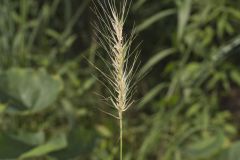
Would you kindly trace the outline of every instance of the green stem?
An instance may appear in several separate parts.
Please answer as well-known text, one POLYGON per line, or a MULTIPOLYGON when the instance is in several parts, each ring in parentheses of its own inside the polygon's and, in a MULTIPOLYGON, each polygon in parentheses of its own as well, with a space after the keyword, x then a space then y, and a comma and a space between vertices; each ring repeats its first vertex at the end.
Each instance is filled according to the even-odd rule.
POLYGON ((120 131, 120 160, 124 159, 122 158, 123 156, 123 129, 122 116, 122 112, 120 112, 119 115, 120 131))

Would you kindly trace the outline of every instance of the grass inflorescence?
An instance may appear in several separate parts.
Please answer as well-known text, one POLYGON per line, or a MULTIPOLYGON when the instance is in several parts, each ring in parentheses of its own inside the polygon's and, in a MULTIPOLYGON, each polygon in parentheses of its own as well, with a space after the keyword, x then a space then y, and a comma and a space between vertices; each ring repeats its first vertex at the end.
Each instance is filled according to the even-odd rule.
POLYGON ((139 54, 138 53, 137 48, 132 48, 132 44, 136 35, 133 29, 128 36, 124 31, 125 24, 129 9, 131 3, 126 0, 119 2, 112 0, 105 0, 103 1, 97 0, 93 3, 94 5, 93 10, 97 17, 98 21, 93 25, 95 29, 97 41, 107 55, 107 56, 100 54, 101 58, 108 69, 107 72, 97 67, 96 67, 99 72, 103 75, 104 79, 102 82, 109 92, 110 96, 105 98, 110 104, 118 113, 115 115, 107 111, 105 112, 113 116, 119 120, 120 128, 120 160, 122 160, 123 136, 123 113, 129 109, 134 103, 133 96, 136 82, 134 78, 138 67, 137 60, 139 54))

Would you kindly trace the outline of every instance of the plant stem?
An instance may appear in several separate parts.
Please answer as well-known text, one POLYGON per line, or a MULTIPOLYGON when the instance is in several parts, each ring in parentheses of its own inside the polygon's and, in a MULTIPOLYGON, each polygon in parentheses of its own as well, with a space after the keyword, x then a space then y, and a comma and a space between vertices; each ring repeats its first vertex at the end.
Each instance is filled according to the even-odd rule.
POLYGON ((119 112, 119 116, 120 130, 120 160, 124 159, 122 158, 123 156, 123 129, 122 116, 122 112, 119 112))

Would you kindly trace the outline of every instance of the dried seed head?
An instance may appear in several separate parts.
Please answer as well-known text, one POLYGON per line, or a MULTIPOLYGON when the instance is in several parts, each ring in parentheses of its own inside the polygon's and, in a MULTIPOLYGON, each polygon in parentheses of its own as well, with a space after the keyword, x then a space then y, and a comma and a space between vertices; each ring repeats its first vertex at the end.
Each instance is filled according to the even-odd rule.
POLYGON ((123 0, 123 1, 117 4, 115 0, 95 0, 93 9, 98 19, 98 22, 92 25, 95 27, 97 41, 107 54, 109 58, 110 62, 106 60, 104 56, 100 55, 105 63, 109 70, 109 74, 97 68, 103 76, 105 78, 103 82, 107 88, 110 94, 110 100, 115 109, 117 109, 118 113, 121 113, 127 110, 133 103, 133 93, 135 84, 134 82, 135 70, 137 67, 136 62, 138 55, 136 49, 132 50, 131 46, 134 39, 134 32, 133 30, 129 37, 124 34, 124 28, 126 16, 128 15, 127 0, 123 0))

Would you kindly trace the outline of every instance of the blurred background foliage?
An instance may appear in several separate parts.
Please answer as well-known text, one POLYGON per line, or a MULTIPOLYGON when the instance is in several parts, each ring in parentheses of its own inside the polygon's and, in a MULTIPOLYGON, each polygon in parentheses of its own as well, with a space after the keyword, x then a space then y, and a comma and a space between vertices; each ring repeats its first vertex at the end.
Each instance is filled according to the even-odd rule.
MULTIPOLYGON (((240 36, 240 2, 235 0, 143 0, 133 0, 127 26, 135 25, 138 36, 136 41, 141 42, 141 67, 138 75, 148 72, 144 79, 138 84, 137 103, 125 116, 124 146, 125 160, 240 160, 240 143, 239 139, 240 127, 240 72, 239 68, 240 36)), ((96 53, 98 46, 95 41, 91 22, 95 18, 91 9, 91 0, 0 0, 0 117, 0 159, 53 160, 116 160, 118 156, 118 128, 117 121, 97 109, 105 106, 100 97, 96 96, 95 92, 105 94, 104 88, 94 77, 94 71, 87 61, 98 63, 96 53)))

